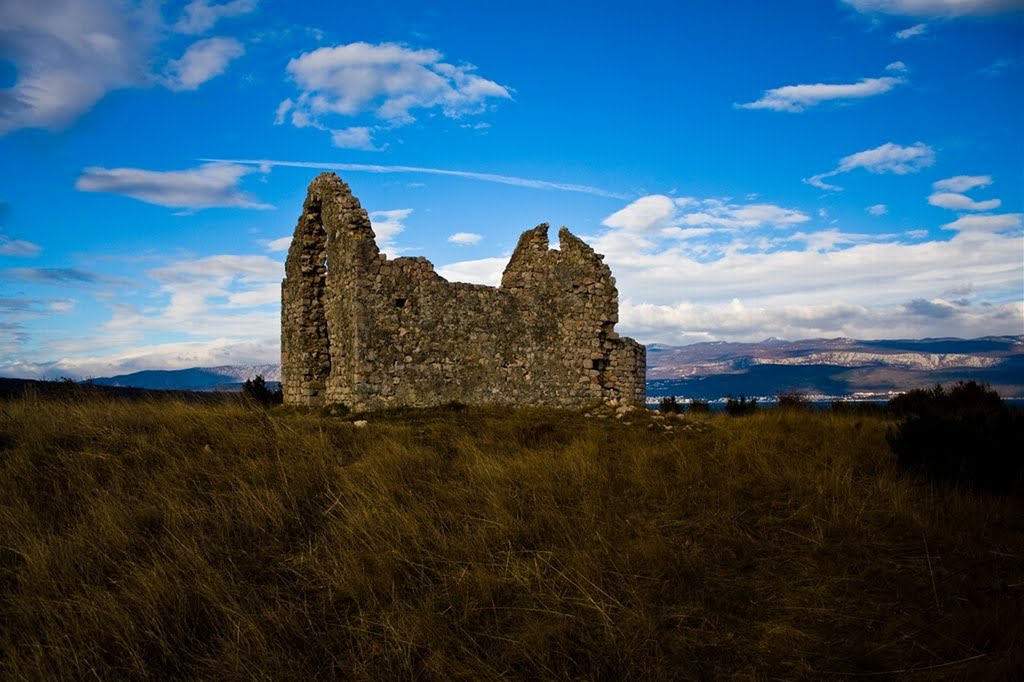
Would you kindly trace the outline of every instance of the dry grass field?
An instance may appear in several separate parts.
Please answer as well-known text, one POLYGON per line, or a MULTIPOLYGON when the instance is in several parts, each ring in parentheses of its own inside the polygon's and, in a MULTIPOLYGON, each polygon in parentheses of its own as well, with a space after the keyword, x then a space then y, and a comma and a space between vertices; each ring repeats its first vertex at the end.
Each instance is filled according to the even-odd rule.
POLYGON ((900 470, 884 437, 892 422, 880 415, 762 409, 741 419, 715 414, 665 420, 648 413, 619 419, 556 411, 447 408, 372 414, 362 429, 342 418, 231 401, 196 403, 176 398, 130 399, 72 392, 64 396, 29 395, 0 400, 0 673, 3 679, 603 679, 802 678, 907 675, 930 679, 1009 679, 1024 671, 1024 501, 928 483, 900 470))

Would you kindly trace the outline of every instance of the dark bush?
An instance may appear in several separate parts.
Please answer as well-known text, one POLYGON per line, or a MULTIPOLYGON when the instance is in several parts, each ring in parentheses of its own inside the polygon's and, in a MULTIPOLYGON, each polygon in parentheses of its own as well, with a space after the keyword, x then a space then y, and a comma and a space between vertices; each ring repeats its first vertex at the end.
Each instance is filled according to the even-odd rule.
POLYGON ((281 388, 272 391, 267 385, 263 375, 258 375, 246 381, 243 386, 242 393, 246 398, 265 406, 282 403, 283 401, 283 394, 281 388))
POLYGON ((659 402, 659 411, 666 414, 677 414, 682 411, 682 407, 675 396, 664 396, 659 402))
POLYGON ((902 465, 915 472, 931 479, 971 486, 975 489, 1020 494, 1024 492, 1024 414, 1006 405, 995 391, 971 381, 967 383, 959 382, 947 392, 940 384, 932 389, 917 389, 893 398, 889 403, 890 413, 903 421, 887 433, 887 441, 902 465))
POLYGON ((807 410, 811 408, 811 402, 804 394, 797 392, 783 393, 778 395, 778 399, 777 406, 782 409, 801 410, 807 410))
POLYGON ((880 402, 833 400, 830 405, 830 409, 833 413, 844 414, 869 415, 880 416, 888 410, 887 404, 880 402))
POLYGON ((737 399, 730 395, 727 399, 724 411, 731 416, 740 416, 753 413, 757 407, 757 402, 756 398, 747 399, 743 394, 737 399))
POLYGON ((710 413, 710 405, 707 400, 691 399, 688 406, 688 412, 692 414, 703 413, 710 413))

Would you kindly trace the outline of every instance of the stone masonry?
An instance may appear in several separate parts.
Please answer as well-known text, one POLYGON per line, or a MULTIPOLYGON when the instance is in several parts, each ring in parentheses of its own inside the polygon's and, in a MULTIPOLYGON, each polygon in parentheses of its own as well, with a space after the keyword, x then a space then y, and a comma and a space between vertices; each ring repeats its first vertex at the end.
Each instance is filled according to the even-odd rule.
POLYGON ((282 381, 285 404, 316 406, 340 403, 358 411, 397 406, 429 406, 458 401, 469 404, 536 405, 579 408, 596 400, 642 406, 645 396, 645 347, 613 331, 618 318, 618 295, 611 272, 601 256, 563 227, 559 232, 560 249, 549 249, 546 223, 522 234, 498 288, 446 281, 424 257, 389 259, 379 252, 367 213, 337 174, 322 174, 312 181, 289 250, 282 290, 282 381))

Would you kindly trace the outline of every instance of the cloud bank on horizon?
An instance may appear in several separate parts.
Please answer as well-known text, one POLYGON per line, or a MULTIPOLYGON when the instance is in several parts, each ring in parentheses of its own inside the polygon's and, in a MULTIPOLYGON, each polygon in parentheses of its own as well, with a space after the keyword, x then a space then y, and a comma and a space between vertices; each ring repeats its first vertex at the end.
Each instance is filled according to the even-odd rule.
POLYGON ((147 369, 277 362, 282 266, 308 181, 319 171, 340 171, 370 214, 379 245, 389 256, 424 255, 449 279, 496 285, 520 232, 542 222, 565 224, 605 255, 619 283, 621 331, 649 343, 819 337, 898 338, 1024 334, 1024 200, 1018 166, 1024 151, 1024 0, 843 0, 779 8, 777 20, 743 15, 728 3, 666 8, 666 15, 570 13, 540 2, 513 15, 491 7, 452 11, 401 2, 387 6, 307 9, 248 0, 195 0, 170 4, 115 0, 47 0, 45 12, 21 2, 0 4, 0 310, 0 376, 94 376, 147 369))

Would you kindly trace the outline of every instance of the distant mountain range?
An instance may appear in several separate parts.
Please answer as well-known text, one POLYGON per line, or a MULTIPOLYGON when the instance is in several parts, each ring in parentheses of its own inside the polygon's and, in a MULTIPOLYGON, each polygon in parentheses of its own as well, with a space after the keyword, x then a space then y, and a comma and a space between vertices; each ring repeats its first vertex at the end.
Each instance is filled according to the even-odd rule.
POLYGON ((1024 336, 1000 336, 966 340, 954 338, 866 341, 843 338, 806 340, 793 342, 771 339, 758 343, 703 343, 679 347, 656 345, 648 346, 648 394, 652 397, 668 395, 713 400, 729 395, 767 397, 794 392, 825 399, 833 398, 886 399, 897 392, 960 380, 974 380, 989 384, 1005 397, 1024 397, 1024 336))
MULTIPOLYGON (((759 343, 708 342, 684 346, 649 345, 647 349, 649 397, 670 396, 715 400, 730 395, 770 397, 783 393, 797 392, 824 400, 834 398, 887 399, 890 395, 914 388, 971 379, 989 384, 1005 397, 1024 398, 1024 336, 999 336, 967 340, 950 338, 911 340, 863 341, 845 338, 786 341, 771 338, 759 343)), ((145 371, 91 380, 97 385, 192 391, 239 390, 245 381, 261 374, 272 386, 281 380, 278 364, 145 371)))
POLYGON ((261 376, 272 386, 280 382, 280 366, 276 364, 245 366, 222 366, 207 368, 193 368, 178 370, 147 370, 124 375, 91 379, 91 383, 103 386, 128 387, 164 390, 221 391, 241 390, 244 382, 257 376, 261 376))

